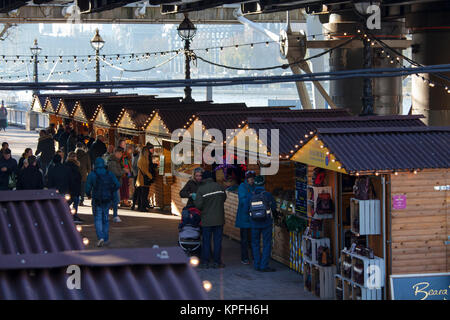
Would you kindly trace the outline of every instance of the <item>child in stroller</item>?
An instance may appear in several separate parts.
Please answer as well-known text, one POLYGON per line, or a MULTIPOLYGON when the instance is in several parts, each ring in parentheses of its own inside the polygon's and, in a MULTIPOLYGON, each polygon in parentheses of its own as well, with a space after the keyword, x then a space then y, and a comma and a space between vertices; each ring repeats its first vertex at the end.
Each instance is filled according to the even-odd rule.
POLYGON ((190 256, 199 253, 201 242, 201 234, 200 230, 201 222, 200 212, 197 208, 193 207, 185 207, 182 211, 181 223, 179 225, 179 237, 178 241, 181 248, 190 256))

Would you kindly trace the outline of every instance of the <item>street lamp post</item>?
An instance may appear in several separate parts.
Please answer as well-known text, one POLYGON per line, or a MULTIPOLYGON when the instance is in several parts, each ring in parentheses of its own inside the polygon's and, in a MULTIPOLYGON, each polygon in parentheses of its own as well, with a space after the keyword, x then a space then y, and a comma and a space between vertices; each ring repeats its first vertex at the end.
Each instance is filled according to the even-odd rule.
MULTIPOLYGON (((100 35, 98 29, 96 29, 96 33, 90 42, 93 49, 95 50, 96 54, 96 82, 99 83, 100 81, 100 58, 99 53, 102 48, 103 47, 105 42, 100 35)), ((96 93, 100 93, 100 87, 96 88, 96 93)))
MULTIPOLYGON (((37 85, 38 83, 38 56, 42 49, 38 46, 37 39, 35 39, 34 42, 34 46, 30 48, 31 52, 33 56, 34 64, 33 79, 35 84, 37 85)), ((39 94, 39 91, 36 87, 33 91, 33 95, 35 95, 39 94)))
MULTIPOLYGON (((188 19, 186 14, 185 17, 181 24, 177 27, 178 35, 186 42, 184 47, 185 51, 185 79, 190 79, 190 43, 195 35, 197 30, 194 24, 188 19)), ((193 101, 192 96, 192 90, 190 86, 186 86, 184 92, 185 90, 185 96, 184 101, 193 101)))

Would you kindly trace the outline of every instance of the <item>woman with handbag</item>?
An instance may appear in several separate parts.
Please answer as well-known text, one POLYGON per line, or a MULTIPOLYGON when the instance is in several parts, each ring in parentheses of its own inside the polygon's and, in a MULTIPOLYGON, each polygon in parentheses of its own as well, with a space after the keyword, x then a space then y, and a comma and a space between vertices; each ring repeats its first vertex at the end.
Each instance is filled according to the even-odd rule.
POLYGON ((147 211, 149 205, 148 196, 149 192, 149 188, 151 184, 153 176, 150 172, 149 152, 148 148, 144 147, 140 155, 138 162, 138 175, 136 183, 137 195, 137 199, 138 211, 143 212, 147 211))

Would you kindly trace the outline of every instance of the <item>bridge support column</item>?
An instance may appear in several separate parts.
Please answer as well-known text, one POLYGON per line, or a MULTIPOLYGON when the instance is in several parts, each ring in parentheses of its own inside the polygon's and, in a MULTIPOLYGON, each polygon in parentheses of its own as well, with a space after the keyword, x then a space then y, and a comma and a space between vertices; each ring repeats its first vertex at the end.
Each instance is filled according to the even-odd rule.
MULTIPOLYGON (((412 59, 417 62, 424 65, 443 64, 450 64, 450 53, 450 22, 449 18, 450 14, 450 4, 445 5, 439 2, 438 6, 433 6, 432 4, 412 6, 411 11, 406 17, 406 26, 411 29, 413 36, 413 42, 412 59)), ((446 92, 450 89, 450 81, 438 77, 434 74, 419 74, 420 77, 412 76, 412 114, 423 114, 426 118, 422 120, 429 125, 438 126, 450 125, 450 93, 446 92), (436 86, 430 86, 429 79, 436 86), (448 86, 446 90, 441 86, 448 86), (427 81, 422 80, 423 76, 427 81)), ((450 79, 450 73, 444 73, 443 75, 450 79)))

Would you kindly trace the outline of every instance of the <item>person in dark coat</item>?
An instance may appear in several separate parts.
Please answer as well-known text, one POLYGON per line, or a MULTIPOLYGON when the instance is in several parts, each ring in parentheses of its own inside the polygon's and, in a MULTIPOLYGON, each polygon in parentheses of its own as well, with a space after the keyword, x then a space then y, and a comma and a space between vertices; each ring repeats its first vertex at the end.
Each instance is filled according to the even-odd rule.
POLYGON ((9 185, 9 178, 12 174, 16 175, 18 170, 17 165, 17 161, 11 157, 11 150, 7 148, 2 152, 3 156, 0 160, 0 190, 10 190, 9 185))
POLYGON ((181 190, 179 194, 181 198, 187 198, 188 200, 186 207, 193 207, 194 205, 194 201, 196 197, 196 192, 202 181, 202 176, 204 171, 203 168, 199 167, 194 169, 193 175, 192 177, 185 185, 181 190))
POLYGON ((81 190, 80 187, 82 178, 80 172, 80 163, 77 159, 77 156, 75 152, 69 152, 65 165, 68 169, 69 173, 69 180, 68 193, 70 196, 68 203, 69 207, 73 204, 74 213, 73 218, 75 223, 80 223, 84 222, 79 217, 77 213, 81 190))
POLYGON ((49 133, 44 130, 41 130, 39 134, 40 136, 38 142, 37 149, 35 154, 36 156, 40 154, 40 164, 43 171, 45 176, 45 174, 49 165, 55 154, 55 145, 53 137, 49 133))
POLYGON ((75 151, 77 142, 78 142, 78 138, 77 134, 75 130, 72 130, 69 135, 66 145, 66 150, 67 154, 71 152, 75 151))
POLYGON ((19 171, 16 188, 18 190, 32 190, 43 189, 44 186, 43 181, 43 176, 37 165, 37 160, 35 156, 32 155, 27 158, 28 166, 19 171))
MULTIPOLYGON (((64 151, 65 157, 67 156, 67 142, 70 135, 71 129, 69 125, 66 125, 65 129, 64 130, 59 137, 58 141, 59 143, 59 149, 64 151)), ((62 159, 65 160, 65 159, 66 158, 62 159)))
POLYGON ((221 258, 223 227, 225 222, 224 203, 227 197, 224 188, 212 179, 212 173, 209 171, 204 171, 202 178, 203 182, 199 187, 194 201, 195 207, 201 211, 202 236, 201 257, 201 268, 209 268, 209 262, 211 250, 211 236, 213 237, 214 249, 213 257, 214 261, 213 268, 221 268, 225 267, 221 258))
POLYGON ((65 195, 69 193, 69 187, 70 175, 69 168, 62 164, 62 159, 60 155, 56 154, 53 159, 53 164, 49 166, 47 173, 47 187, 50 189, 56 189, 60 194, 65 195))
POLYGON ((26 159, 32 155, 33 155, 32 149, 30 148, 26 148, 20 159, 19 158, 18 169, 20 170, 24 167, 24 163, 26 159))
POLYGON ((98 157, 102 157, 107 151, 107 148, 104 142, 104 137, 101 135, 100 134, 94 142, 93 142, 89 151, 91 158, 91 163, 95 163, 95 161, 98 157))
POLYGON ((55 140, 58 141, 59 141, 59 139, 61 135, 64 131, 64 127, 61 123, 60 125, 59 123, 58 128, 54 137, 55 140))
POLYGON ((92 169, 90 157, 88 153, 86 152, 86 148, 84 144, 80 142, 79 142, 75 151, 78 160, 80 164, 79 171, 80 169, 81 178, 81 182, 80 205, 83 205, 84 198, 85 192, 85 182, 86 184, 88 174, 90 173, 92 169))

